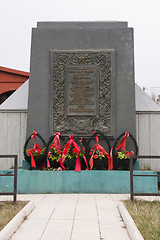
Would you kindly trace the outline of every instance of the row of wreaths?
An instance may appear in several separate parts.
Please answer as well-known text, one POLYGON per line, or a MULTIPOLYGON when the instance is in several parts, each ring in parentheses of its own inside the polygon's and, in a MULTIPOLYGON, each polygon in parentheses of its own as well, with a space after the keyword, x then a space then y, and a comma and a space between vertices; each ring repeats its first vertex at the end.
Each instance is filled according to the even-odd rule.
MULTIPOLYGON (((61 136, 60 132, 55 134, 56 135, 51 136, 47 144, 46 143, 40 134, 34 131, 32 135, 26 140, 24 147, 24 157, 26 161, 31 165, 30 169, 44 169, 73 170, 77 171, 86 170, 129 170, 129 163, 128 158, 120 159, 117 152, 126 150, 127 143, 132 146, 131 152, 133 151, 135 155, 138 155, 138 148, 137 143, 135 139, 131 133, 125 132, 120 135, 115 141, 112 148, 109 140, 103 133, 99 131, 95 131, 93 135, 87 140, 84 137, 83 139, 75 138, 71 134, 68 138, 61 136), (61 152, 61 157, 58 161, 54 160, 50 157, 53 147, 61 152), (107 151, 100 145, 99 141, 99 137, 105 141, 107 147, 107 151), (71 146, 75 156, 75 158, 70 157, 66 154, 71 146), (32 139, 34 140, 34 144, 33 148, 27 149, 32 139), (37 137, 41 141, 41 147, 37 143, 37 137), (100 157, 95 154, 98 150, 99 154, 106 157, 100 157), (95 143, 91 147, 91 143, 95 143)), ((136 159, 133 160, 136 161, 136 159)))

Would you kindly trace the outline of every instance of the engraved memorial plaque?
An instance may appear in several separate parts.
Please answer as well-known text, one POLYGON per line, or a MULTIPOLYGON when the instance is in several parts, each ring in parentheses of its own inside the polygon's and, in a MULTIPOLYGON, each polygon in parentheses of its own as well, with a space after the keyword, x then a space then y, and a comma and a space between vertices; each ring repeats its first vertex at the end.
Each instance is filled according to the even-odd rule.
POLYGON ((112 137, 114 132, 113 125, 114 92, 113 88, 114 82, 113 72, 114 74, 114 50, 108 49, 109 50, 97 51, 92 50, 70 51, 56 51, 50 50, 51 66, 51 80, 53 80, 53 132, 60 131, 64 136, 72 133, 77 136, 87 136, 92 135, 94 130, 99 130, 112 137))
POLYGON ((96 116, 97 104, 97 93, 98 95, 97 86, 97 68, 96 66, 84 65, 78 65, 74 66, 67 66, 66 69, 66 86, 65 90, 66 100, 66 115, 69 116, 96 116))

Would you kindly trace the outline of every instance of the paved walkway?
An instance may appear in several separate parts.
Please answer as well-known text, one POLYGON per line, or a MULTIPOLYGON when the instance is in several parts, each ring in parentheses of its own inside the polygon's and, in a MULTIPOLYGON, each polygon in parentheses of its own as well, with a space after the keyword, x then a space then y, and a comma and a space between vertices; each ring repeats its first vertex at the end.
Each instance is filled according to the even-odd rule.
MULTIPOLYGON (((35 204, 35 208, 19 228, 16 233, 12 236, 11 240, 103 240, 130 240, 127 232, 118 210, 117 206, 120 200, 129 199, 129 194, 30 194, 18 195, 17 200, 34 200, 35 204)), ((159 197, 140 197, 145 200, 160 200, 159 197)), ((11 196, 0 196, 0 200, 10 200, 14 198, 11 196)))
POLYGON ((12 236, 11 240, 81 240, 100 240, 104 239, 109 240, 128 240, 130 239, 127 232, 123 222, 119 214, 117 207, 118 201, 122 199, 128 199, 130 195, 110 194, 44 194, 38 195, 35 194, 31 195, 18 195, 18 200, 35 200, 35 208, 32 212, 19 228, 16 233, 12 236))

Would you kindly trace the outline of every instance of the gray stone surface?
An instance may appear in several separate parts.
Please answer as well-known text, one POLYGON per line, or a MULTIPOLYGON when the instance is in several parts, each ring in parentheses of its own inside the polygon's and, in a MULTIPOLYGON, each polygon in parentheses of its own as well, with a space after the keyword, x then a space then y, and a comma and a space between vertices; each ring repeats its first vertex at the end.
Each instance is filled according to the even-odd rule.
POLYGON ((127 22, 115 21, 99 21, 95 22, 90 21, 86 22, 38 22, 37 25, 38 28, 74 28, 72 27, 79 28, 92 28, 90 27, 97 28, 127 28, 128 24, 127 22))
POLYGON ((135 128, 135 95, 134 72, 134 65, 133 28, 127 28, 125 23, 123 23, 124 27, 120 28, 120 26, 116 28, 107 27, 108 22, 100 22, 101 28, 97 27, 97 22, 92 22, 92 27, 88 26, 89 23, 83 23, 87 27, 73 27, 74 23, 66 23, 68 27, 59 27, 59 23, 55 23, 51 23, 39 23, 39 27, 32 30, 31 62, 30 67, 30 73, 29 96, 28 109, 27 132, 27 137, 31 134, 33 130, 38 131, 45 139, 47 141, 49 136, 54 133, 52 131, 53 119, 52 115, 53 111, 53 83, 50 76, 50 50, 68 50, 66 51, 75 50, 93 50, 100 51, 110 49, 114 49, 115 53, 115 87, 112 95, 112 99, 115 99, 115 123, 111 123, 115 125, 115 137, 119 136, 122 132, 127 131, 131 132, 135 136, 136 133, 135 128), (52 25, 56 27, 48 27, 52 25), (106 27, 102 26, 106 24, 106 27), (41 28, 42 26, 46 28, 41 28))

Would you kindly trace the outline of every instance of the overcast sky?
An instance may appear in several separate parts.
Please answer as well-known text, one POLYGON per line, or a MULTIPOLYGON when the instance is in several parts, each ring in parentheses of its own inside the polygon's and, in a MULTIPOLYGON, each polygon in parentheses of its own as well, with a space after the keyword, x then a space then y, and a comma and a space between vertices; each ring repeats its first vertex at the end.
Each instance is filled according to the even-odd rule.
POLYGON ((38 21, 104 21, 110 21, 114 20, 121 21, 127 21, 129 26, 134 28, 135 63, 135 82, 142 87, 160 87, 160 0, 77 0, 0 0, 0 66, 11 68, 24 71, 29 71, 30 65, 31 30, 36 26, 38 21))

